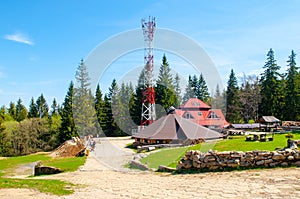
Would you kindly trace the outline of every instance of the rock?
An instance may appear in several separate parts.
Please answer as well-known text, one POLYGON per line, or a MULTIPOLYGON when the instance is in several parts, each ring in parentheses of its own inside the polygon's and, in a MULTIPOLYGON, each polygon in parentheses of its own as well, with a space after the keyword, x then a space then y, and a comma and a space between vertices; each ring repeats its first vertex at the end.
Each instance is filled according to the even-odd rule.
POLYGON ((300 167, 300 161, 299 161, 292 163, 293 167, 294 166, 300 167))
POLYGON ((297 153, 296 153, 293 155, 295 160, 299 160, 300 159, 300 155, 298 151, 297 153))
POLYGON ((204 158, 203 162, 206 162, 204 163, 208 162, 212 162, 216 160, 215 157, 210 155, 206 155, 204 158))
POLYGON ((273 159, 267 159, 266 161, 265 159, 265 164, 269 164, 273 162, 273 159))
POLYGON ((271 167, 275 167, 279 165, 279 163, 277 162, 273 162, 268 165, 271 167))
POLYGON ((212 166, 208 168, 210 171, 214 171, 219 169, 219 166, 212 166))
POLYGON ((34 176, 44 175, 48 175, 60 173, 63 172, 59 169, 54 167, 46 166, 36 165, 34 169, 34 176))
POLYGON ((150 151, 152 151, 156 149, 154 146, 149 146, 147 150, 150 151))
POLYGON ((245 167, 249 167, 250 165, 250 163, 249 162, 241 161, 240 164, 240 166, 245 167))
POLYGON ((257 161, 256 164, 258 166, 260 166, 266 163, 265 162, 264 160, 259 160, 261 161, 257 161))
POLYGON ((198 155, 193 155, 192 158, 193 161, 199 161, 200 157, 200 155, 196 154, 198 155))
POLYGON ((176 171, 176 169, 161 165, 159 165, 158 170, 158 171, 163 172, 172 172, 176 171))
POLYGON ((145 170, 149 170, 149 167, 148 169, 147 165, 142 164, 141 162, 136 160, 132 160, 131 162, 130 160, 129 166, 130 168, 134 168, 139 169, 145 171, 145 170))
POLYGON ((294 160, 294 156, 289 156, 288 155, 287 160, 291 161, 294 160))
POLYGON ((282 161, 281 166, 286 167, 289 165, 287 162, 283 162, 282 161))
POLYGON ((284 160, 285 160, 285 156, 281 154, 276 153, 276 155, 275 153, 272 157, 272 159, 277 161, 284 160))
POLYGON ((240 165, 238 164, 234 163, 230 163, 226 165, 229 167, 232 168, 236 168, 240 165))
POLYGON ((193 164, 194 163, 190 160, 186 160, 184 161, 183 161, 182 165, 185 169, 189 169, 192 168, 193 164))

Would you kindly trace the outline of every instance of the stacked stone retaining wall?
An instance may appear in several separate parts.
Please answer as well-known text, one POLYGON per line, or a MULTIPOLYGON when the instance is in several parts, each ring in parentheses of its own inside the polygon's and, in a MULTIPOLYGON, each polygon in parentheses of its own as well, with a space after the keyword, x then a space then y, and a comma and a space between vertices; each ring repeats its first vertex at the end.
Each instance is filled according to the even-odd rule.
POLYGON ((300 166, 300 151, 297 149, 284 149, 277 151, 259 151, 239 152, 235 151, 227 152, 221 152, 211 151, 204 153, 197 151, 192 150, 186 152, 185 156, 178 162, 176 170, 180 171, 189 170, 191 169, 201 171, 208 171, 231 170, 239 169, 262 168, 268 168, 280 166, 282 167, 295 166, 300 166))

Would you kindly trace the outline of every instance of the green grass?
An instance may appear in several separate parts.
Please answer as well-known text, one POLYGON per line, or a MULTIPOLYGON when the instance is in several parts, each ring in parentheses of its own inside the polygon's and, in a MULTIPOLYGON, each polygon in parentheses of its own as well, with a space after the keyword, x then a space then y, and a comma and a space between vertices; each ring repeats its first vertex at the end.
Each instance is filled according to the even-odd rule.
POLYGON ((9 170, 14 169, 17 165, 26 164, 27 164, 38 161, 44 161, 49 160, 52 158, 45 154, 35 154, 33 155, 24 156, 12 157, 0 160, 0 177, 4 175, 7 170, 9 170))
POLYGON ((42 163, 43 165, 55 167, 60 169, 64 172, 71 172, 76 171, 79 167, 85 163, 86 157, 84 156, 82 157, 76 157, 60 158, 56 158, 48 160, 42 161, 42 163))
POLYGON ((147 165, 150 169, 151 168, 157 169, 159 165, 169 165, 173 163, 175 161, 180 159, 187 149, 186 147, 178 147, 180 148, 164 149, 163 149, 157 152, 153 153, 142 159, 141 160, 142 163, 147 165))
POLYGON ((15 157, 12 157, 0 160, 0 188, 27 188, 39 190, 41 192, 53 194, 58 196, 62 195, 73 194, 75 185, 71 183, 58 180, 49 180, 29 178, 24 179, 4 178, 5 174, 10 173, 15 168, 19 165, 25 164, 29 164, 34 162, 41 161, 45 165, 49 166, 53 166, 59 168, 63 171, 67 171, 69 172, 77 170, 79 167, 85 163, 86 157, 59 158, 52 158, 45 154, 36 154, 32 155, 15 157))
POLYGON ((75 191, 72 189, 76 186, 74 184, 66 182, 59 180, 52 180, 32 179, 22 179, 4 178, 0 178, 0 189, 3 188, 22 188, 35 189, 40 191, 40 192, 53 194, 56 195, 66 195, 71 194, 75 191))
MULTIPOLYGON (((206 153, 210 149, 218 151, 243 151, 264 150, 273 151, 277 148, 283 148, 287 146, 287 139, 285 138, 285 134, 274 134, 274 141, 260 142, 245 142, 245 136, 233 136, 232 139, 221 140, 213 142, 207 142, 195 145, 189 147, 185 147, 166 149, 161 150, 155 153, 149 155, 141 160, 142 163, 147 164, 151 168, 157 169, 159 165, 163 165, 175 168, 179 159, 184 155, 186 151, 191 150, 199 150, 206 153)), ((300 139, 300 133, 294 133, 294 139, 300 139)))

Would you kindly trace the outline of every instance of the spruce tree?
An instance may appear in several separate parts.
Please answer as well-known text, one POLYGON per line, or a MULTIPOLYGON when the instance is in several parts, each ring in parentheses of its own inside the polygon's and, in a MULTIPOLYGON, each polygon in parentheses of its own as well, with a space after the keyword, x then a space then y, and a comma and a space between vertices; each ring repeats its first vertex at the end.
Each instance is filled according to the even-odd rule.
POLYGON ((54 97, 51 107, 51 116, 57 116, 59 113, 59 105, 58 105, 56 100, 54 97))
POLYGON ((27 116, 28 111, 27 111, 26 107, 22 104, 22 100, 19 98, 17 102, 16 109, 16 121, 20 122, 20 121, 24 120, 27 116))
POLYGON ((99 83, 96 88, 95 97, 95 107, 98 123, 100 124, 103 119, 103 112, 104 104, 102 96, 102 92, 101 91, 99 83))
POLYGON ((10 102, 8 110, 9 115, 15 120, 16 120, 16 108, 15 103, 11 102, 10 102))
POLYGON ((49 108, 45 98, 44 97, 42 93, 41 96, 39 96, 36 102, 37 114, 38 117, 41 118, 48 117, 49 108))
POLYGON ((95 127, 97 123, 97 120, 95 108, 93 96, 90 89, 90 80, 86 65, 85 65, 83 60, 82 59, 80 63, 78 66, 75 77, 76 79, 76 87, 74 88, 73 109, 73 115, 76 126, 77 129, 80 136, 85 136, 89 134, 91 134, 95 135, 98 133, 96 128, 95 127))
POLYGON ((198 82, 197 87, 196 93, 197 97, 197 98, 207 103, 208 101, 209 103, 210 96, 209 94, 207 85, 205 80, 201 72, 198 82))
POLYGON ((240 113, 241 109, 239 99, 238 92, 239 90, 237 82, 237 79, 233 70, 232 68, 227 85, 226 98, 227 105, 226 103, 226 120, 232 123, 239 123, 241 119, 240 113))
POLYGON ((143 92, 145 89, 146 88, 144 84, 145 78, 145 73, 143 68, 140 74, 138 79, 136 88, 135 89, 134 95, 132 100, 134 101, 134 105, 130 108, 130 113, 133 120, 136 125, 140 125, 141 123, 142 102, 143 96, 143 92))
POLYGON ((180 85, 180 78, 178 74, 179 73, 177 73, 174 79, 174 84, 173 82, 174 86, 174 90, 176 95, 177 100, 177 104, 175 104, 175 107, 178 107, 182 102, 181 90, 180 85))
POLYGON ((183 101, 186 101, 191 98, 195 97, 195 94, 192 86, 193 84, 192 78, 191 75, 189 75, 188 80, 187 87, 186 85, 185 93, 183 97, 183 101))
POLYGON ((299 113, 298 107, 299 99, 299 88, 297 84, 297 78, 299 74, 298 69, 299 69, 296 65, 296 60, 295 62, 296 55, 292 49, 292 51, 287 62, 288 64, 288 68, 285 80, 286 80, 285 99, 285 112, 284 119, 287 120, 296 120, 297 116, 297 113, 299 113))
POLYGON ((218 84, 217 84, 215 93, 213 97, 212 98, 212 103, 211 107, 215 109, 221 109, 223 113, 226 113, 226 94, 224 90, 223 90, 222 94, 221 92, 218 84))
POLYGON ((59 130, 59 132, 58 139, 59 143, 63 143, 63 142, 72 138, 73 137, 77 137, 78 135, 77 130, 75 126, 73 115, 73 102, 74 90, 74 86, 73 82, 71 82, 66 96, 62 105, 61 116, 61 126, 59 130))
POLYGON ((29 107, 28 118, 34 118, 38 117, 38 112, 37 107, 35 103, 34 98, 31 98, 30 104, 29 107))
POLYGON ((162 59, 162 63, 160 67, 159 72, 158 78, 156 82, 155 92, 156 94, 155 99, 155 103, 162 106, 165 110, 160 110, 157 105, 156 109, 156 114, 157 118, 155 119, 159 119, 161 116, 165 115, 167 109, 171 106, 175 106, 178 104, 178 100, 176 94, 174 90, 173 81, 173 76, 171 73, 171 69, 167 61, 167 59, 165 55, 164 55, 162 59))
POLYGON ((260 80, 261 88, 261 93, 262 99, 261 101, 259 111, 260 109, 260 116, 269 116, 273 115, 273 116, 277 117, 276 113, 279 107, 278 106, 279 94, 278 90, 279 86, 279 74, 278 72, 280 68, 277 64, 274 56, 274 52, 271 48, 267 54, 267 60, 263 68, 265 69, 264 73, 262 75, 260 80))

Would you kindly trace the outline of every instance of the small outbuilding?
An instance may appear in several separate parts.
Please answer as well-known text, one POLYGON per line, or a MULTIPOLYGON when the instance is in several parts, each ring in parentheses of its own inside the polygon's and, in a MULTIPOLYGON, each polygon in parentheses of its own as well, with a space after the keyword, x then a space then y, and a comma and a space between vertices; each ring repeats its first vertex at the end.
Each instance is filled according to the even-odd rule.
POLYGON ((258 119, 258 121, 261 125, 262 124, 261 127, 262 128, 266 129, 264 130, 267 131, 272 131, 277 128, 280 124, 281 121, 275 117, 273 116, 262 116, 262 117, 258 119), (264 127, 262 125, 266 125, 264 127))
POLYGON ((197 143, 197 141, 206 140, 218 139, 223 137, 223 135, 213 130, 207 128, 193 122, 193 121, 184 118, 175 114, 175 111, 170 111, 169 114, 161 118, 145 128, 138 133, 132 136, 135 140, 138 145, 153 144, 171 144, 197 143))

